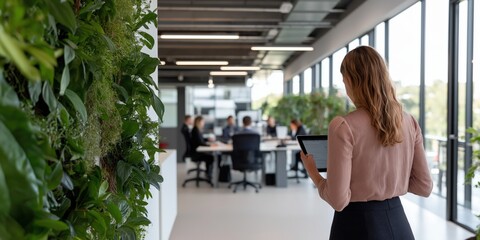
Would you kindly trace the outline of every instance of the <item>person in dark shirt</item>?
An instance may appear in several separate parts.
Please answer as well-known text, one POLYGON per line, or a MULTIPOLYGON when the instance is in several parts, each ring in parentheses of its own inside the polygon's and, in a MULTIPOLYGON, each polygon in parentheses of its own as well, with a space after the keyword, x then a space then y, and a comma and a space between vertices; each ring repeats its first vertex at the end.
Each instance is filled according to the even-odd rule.
POLYGON ((202 116, 197 116, 194 121, 194 126, 191 133, 192 148, 193 152, 193 156, 192 160, 195 161, 203 161, 206 163, 207 173, 208 178, 211 178, 212 170, 212 164, 214 160, 214 159, 213 155, 196 151, 197 147, 202 146, 207 146, 214 145, 207 142, 203 137, 204 120, 202 116))
MULTIPOLYGON (((290 123, 290 128, 291 130, 290 135, 292 138, 292 140, 296 140, 297 135, 307 135, 307 133, 300 120, 296 119, 292 119, 290 123)), ((299 167, 299 163, 301 163, 303 167, 303 162, 301 161, 300 152, 299 150, 295 155, 295 161, 290 167, 290 169, 296 171, 300 170, 299 167)), ((304 175, 305 178, 309 177, 307 176, 305 168, 301 169, 301 170, 304 175)))
POLYGON ((266 135, 272 137, 277 137, 276 126, 275 119, 271 116, 270 115, 267 119, 266 135))
POLYGON ((181 132, 185 140, 186 145, 186 149, 184 154, 183 155, 183 159, 187 158, 185 157, 190 157, 192 149, 191 144, 191 129, 193 126, 193 120, 191 115, 186 115, 184 119, 184 122, 181 128, 181 132))
POLYGON ((222 131, 222 140, 226 142, 226 141, 230 140, 233 135, 237 132, 238 132, 239 128, 235 125, 235 121, 232 115, 228 116, 226 120, 227 122, 227 126, 224 127, 222 131))
POLYGON ((250 116, 244 116, 242 120, 243 126, 236 134, 252 133, 256 134, 260 134, 260 133, 254 130, 251 125, 252 125, 252 120, 250 116))

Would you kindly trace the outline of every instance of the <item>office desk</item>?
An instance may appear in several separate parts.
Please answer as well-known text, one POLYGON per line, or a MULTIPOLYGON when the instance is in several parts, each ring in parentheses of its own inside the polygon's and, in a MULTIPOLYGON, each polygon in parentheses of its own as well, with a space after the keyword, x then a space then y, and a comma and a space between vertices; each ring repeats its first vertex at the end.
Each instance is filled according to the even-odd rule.
MULTIPOLYGON (((279 141, 267 141, 261 143, 260 148, 260 152, 271 152, 275 153, 275 157, 276 161, 275 166, 275 178, 277 187, 287 187, 287 182, 288 178, 287 173, 287 154, 292 151, 300 150, 300 146, 297 144, 289 144, 283 147, 277 147, 279 141)), ((230 144, 226 144, 220 143, 215 146, 200 146, 196 149, 198 153, 199 152, 210 152, 216 155, 227 152, 231 152, 233 150, 233 146, 230 144)), ((214 177, 213 181, 214 187, 218 186, 218 157, 214 157, 215 160, 213 166, 213 171, 212 173, 214 177)), ((294 143, 293 141, 288 143, 294 143)))

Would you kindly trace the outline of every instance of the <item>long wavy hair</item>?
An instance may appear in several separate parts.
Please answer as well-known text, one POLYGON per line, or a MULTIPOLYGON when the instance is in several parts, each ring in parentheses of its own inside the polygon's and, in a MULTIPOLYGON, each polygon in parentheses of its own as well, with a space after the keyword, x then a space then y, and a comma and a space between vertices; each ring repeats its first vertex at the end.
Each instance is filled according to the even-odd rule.
POLYGON ((363 108, 367 110, 371 117, 371 124, 378 132, 378 137, 383 146, 390 146, 402 142, 403 137, 401 128, 403 119, 403 113, 402 106, 396 98, 394 88, 386 65, 381 56, 373 48, 366 46, 360 46, 349 52, 343 60, 340 70, 346 82, 350 87, 350 94, 353 101, 357 108, 363 108))

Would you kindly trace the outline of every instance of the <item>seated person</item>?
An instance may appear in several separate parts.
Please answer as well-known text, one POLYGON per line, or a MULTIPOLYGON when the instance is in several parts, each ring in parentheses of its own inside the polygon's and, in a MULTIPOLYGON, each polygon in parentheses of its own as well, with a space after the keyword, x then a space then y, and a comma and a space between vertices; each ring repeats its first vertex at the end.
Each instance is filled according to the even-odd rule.
POLYGON ((266 135, 272 137, 277 137, 276 126, 275 119, 271 116, 269 116, 267 120, 266 135))
POLYGON ((253 129, 251 125, 252 125, 252 120, 250 116, 246 116, 242 119, 243 125, 243 126, 237 133, 237 134, 252 133, 256 134, 260 134, 260 133, 253 129))
POLYGON ((183 159, 187 158, 185 157, 190 157, 191 151, 192 151, 191 146, 191 130, 193 126, 193 120, 191 116, 192 115, 186 115, 184 119, 184 122, 181 128, 181 132, 185 140, 186 144, 186 150, 184 154, 183 155, 183 159))
MULTIPOLYGON (((292 140, 296 140, 296 136, 301 135, 307 135, 307 133, 304 128, 300 120, 296 119, 292 119, 290 123, 290 128, 291 130, 290 135, 292 138, 292 140)), ((290 170, 293 170, 297 171, 301 169, 299 169, 299 163, 303 164, 300 157, 300 151, 298 151, 295 155, 295 162, 290 166, 290 170)), ((305 175, 303 176, 306 178, 309 176, 307 176, 305 168, 304 168, 300 170, 302 171, 305 175)))
POLYGON ((235 121, 233 117, 232 115, 228 116, 226 120, 227 122, 227 126, 224 127, 222 131, 222 140, 226 142, 227 141, 231 139, 231 135, 232 137, 237 131, 238 133, 239 129, 235 124, 235 121))
POLYGON ((212 145, 214 144, 210 144, 203 138, 203 134, 202 134, 204 126, 204 120, 202 116, 197 116, 194 121, 194 126, 191 132, 191 138, 192 144, 191 142, 193 153, 192 160, 195 161, 203 161, 206 163, 207 177, 211 179, 212 169, 212 164, 214 160, 214 159, 213 155, 196 151, 197 147, 200 146, 207 146, 212 145))

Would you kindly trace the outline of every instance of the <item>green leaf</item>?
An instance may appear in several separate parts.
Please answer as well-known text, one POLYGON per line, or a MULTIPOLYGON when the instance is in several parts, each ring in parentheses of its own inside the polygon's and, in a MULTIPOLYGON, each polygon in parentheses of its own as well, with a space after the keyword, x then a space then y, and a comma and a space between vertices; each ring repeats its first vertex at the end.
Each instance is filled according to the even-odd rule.
POLYGON ((107 193, 108 187, 108 183, 107 181, 103 181, 99 188, 98 195, 99 198, 101 198, 107 193))
POLYGON ((154 58, 149 56, 148 54, 143 53, 141 54, 142 58, 141 62, 137 65, 137 75, 140 76, 148 76, 155 71, 155 70, 158 66, 160 62, 158 58, 154 58))
POLYGON ((63 168, 61 162, 57 162, 51 174, 48 178, 48 188, 51 190, 58 186, 60 183, 62 179, 63 175, 63 168))
POLYGON ((21 104, 16 93, 12 87, 5 81, 3 74, 4 73, 0 71, 0 106, 12 106, 17 107, 21 104))
POLYGON ((149 183, 153 186, 158 190, 160 190, 160 186, 159 183, 163 182, 163 177, 161 175, 151 172, 147 175, 149 183))
POLYGON ((119 179, 120 186, 123 186, 126 181, 130 176, 132 172, 133 169, 131 165, 123 161, 119 161, 117 165, 117 175, 119 179))
POLYGON ((70 82, 70 72, 69 67, 68 65, 64 65, 66 66, 64 67, 61 79, 60 90, 60 95, 62 95, 63 96, 70 82))
POLYGON ((64 128, 68 128, 70 122, 69 119, 69 115, 66 109, 64 108, 66 107, 61 106, 60 110, 60 114, 58 116, 59 119, 62 124, 62 125, 64 128))
POLYGON ((137 226, 148 226, 151 222, 150 220, 145 217, 137 217, 135 218, 129 219, 127 222, 127 224, 137 226))
POLYGON ((3 168, 0 164, 0 203, 1 201, 0 208, 0 219, 4 218, 9 214, 11 206, 10 197, 8 186, 6 181, 4 171, 3 173, 3 168))
POLYGON ((150 11, 150 12, 142 16, 142 17, 138 23, 136 23, 133 30, 135 31, 139 29, 143 26, 143 27, 147 27, 147 24, 150 22, 156 25, 157 23, 157 14, 154 12, 150 11))
POLYGON ((48 82, 44 82, 43 88, 42 91, 42 96, 47 105, 48 105, 50 112, 54 112, 56 110, 57 106, 57 100, 51 87, 49 83, 48 82))
POLYGON ((61 182, 62 186, 68 189, 68 190, 72 190, 74 189, 74 185, 71 179, 68 175, 67 173, 63 172, 61 182))
POLYGON ((37 82, 29 82, 29 92, 30 98, 32 102, 34 105, 38 102, 40 94, 41 94, 42 88, 42 83, 39 81, 35 81, 37 82))
POLYGON ((114 43, 108 36, 104 35, 102 35, 102 37, 105 41, 106 42, 108 47, 110 51, 114 51, 116 48, 114 43))
POLYGON ((150 49, 152 49, 154 47, 155 41, 154 37, 153 37, 149 34, 145 32, 142 31, 138 33, 146 40, 142 42, 144 42, 146 47, 150 49))
POLYGON ((118 95, 123 97, 123 101, 126 102, 128 101, 129 97, 129 96, 125 88, 115 83, 112 83, 113 87, 118 91, 116 92, 120 94, 118 95))
POLYGON ((81 120, 85 122, 87 119, 87 111, 85 106, 83 102, 78 95, 74 92, 68 89, 65 91, 65 95, 67 98, 72 104, 76 111, 80 114, 81 120))
POLYGON ((69 3, 68 1, 52 0, 44 0, 45 5, 48 7, 49 13, 53 15, 56 21, 66 27, 73 33, 76 31, 77 25, 76 18, 72 8, 69 3))
POLYGON ((40 220, 36 220, 34 223, 34 225, 60 231, 67 230, 69 229, 69 226, 63 222, 58 220, 46 219, 42 219, 40 220))
POLYGON ((31 45, 27 45, 25 49, 28 52, 33 56, 35 57, 37 61, 45 67, 49 69, 53 69, 57 64, 56 60, 53 55, 53 50, 44 50, 36 48, 31 45))
POLYGON ((40 80, 40 74, 38 70, 32 64, 28 59, 20 45, 20 42, 16 39, 12 37, 4 31, 3 27, 0 24, 0 53, 5 57, 13 62, 22 74, 30 80, 36 81, 40 80))
POLYGON ((119 236, 118 240, 119 239, 132 240, 136 240, 136 235, 134 229, 130 227, 126 226, 122 226, 116 230, 118 232, 119 236))
POLYGON ((95 220, 92 224, 100 235, 105 235, 105 234, 107 230, 107 225, 104 218, 101 216, 99 212, 93 210, 89 210, 88 213, 88 214, 92 216, 95 220))
POLYGON ((64 57, 65 65, 67 65, 72 62, 75 57, 75 51, 68 45, 64 45, 64 57))
POLYGON ((122 129, 123 129, 122 133, 122 137, 125 138, 129 138, 133 136, 137 133, 140 128, 140 126, 138 122, 134 120, 127 120, 122 123, 122 129))
POLYGON ((54 75, 54 70, 53 68, 51 69, 48 68, 43 65, 40 65, 40 71, 41 79, 47 81, 52 85, 53 85, 54 75))
POLYGON ((79 14, 80 15, 85 14, 83 13, 88 13, 95 12, 95 11, 100 9, 104 4, 106 2, 97 0, 96 1, 88 3, 88 4, 80 9, 79 14))
POLYGON ((152 91, 152 106, 154 110, 157 114, 160 122, 163 122, 164 109, 164 105, 158 96, 152 91))
POLYGON ((122 215, 119 208, 116 204, 112 203, 111 203, 107 205, 107 209, 108 211, 112 216, 115 220, 117 224, 123 223, 122 222, 122 215))
MULTIPOLYGON (((0 165, 2 168, 4 176, 10 191, 10 197, 13 201, 11 202, 13 211, 11 216, 23 217, 21 216, 27 212, 24 208, 36 203, 38 199, 39 190, 36 182, 38 182, 31 164, 25 152, 15 137, 6 126, 0 117, 0 165)), ((20 125, 22 123, 16 123, 20 125)), ((35 144, 33 141, 31 144, 35 144)))

